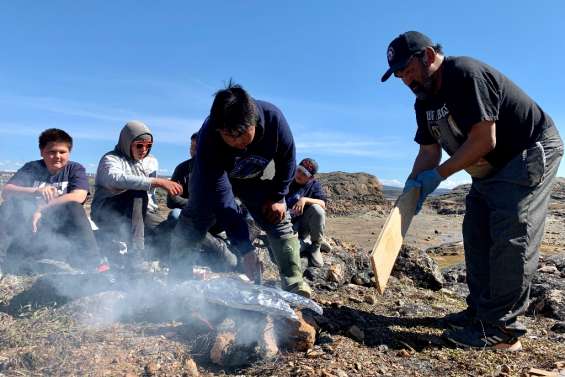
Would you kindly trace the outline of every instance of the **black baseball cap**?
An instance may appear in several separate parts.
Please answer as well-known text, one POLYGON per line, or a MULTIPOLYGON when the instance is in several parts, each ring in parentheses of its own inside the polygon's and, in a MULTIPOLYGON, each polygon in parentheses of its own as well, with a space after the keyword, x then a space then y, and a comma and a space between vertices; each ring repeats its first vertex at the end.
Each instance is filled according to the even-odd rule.
POLYGON ((410 58, 414 55, 422 51, 427 47, 433 46, 433 43, 429 37, 417 31, 409 31, 401 34, 390 43, 387 50, 387 56, 389 68, 381 78, 382 82, 386 81, 393 73, 406 67, 410 58))

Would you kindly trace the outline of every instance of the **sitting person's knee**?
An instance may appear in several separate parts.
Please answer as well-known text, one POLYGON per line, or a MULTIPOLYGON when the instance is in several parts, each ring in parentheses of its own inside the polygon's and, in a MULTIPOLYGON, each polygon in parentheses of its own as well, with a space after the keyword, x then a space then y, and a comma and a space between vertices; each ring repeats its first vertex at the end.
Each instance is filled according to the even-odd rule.
POLYGON ((326 213, 324 208, 321 206, 317 204, 312 204, 310 207, 311 209, 317 217, 324 218, 326 213))

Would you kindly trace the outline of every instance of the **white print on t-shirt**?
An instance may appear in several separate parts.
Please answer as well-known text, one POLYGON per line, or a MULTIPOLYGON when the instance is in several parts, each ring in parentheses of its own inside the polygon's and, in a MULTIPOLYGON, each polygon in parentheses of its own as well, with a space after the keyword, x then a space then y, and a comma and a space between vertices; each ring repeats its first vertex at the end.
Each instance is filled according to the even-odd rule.
MULTIPOLYGON (((463 133, 456 123, 454 119, 449 113, 448 107, 444 104, 441 108, 434 110, 430 110, 426 111, 428 128, 431 134, 438 142, 447 153, 451 156, 457 151, 467 138, 463 133)), ((471 176, 479 178, 487 176, 493 169, 491 165, 484 159, 480 159, 478 162, 470 166, 465 169, 471 176)))
POLYGON ((453 155, 460 146, 465 141, 466 137, 458 126, 453 118, 449 113, 449 110, 445 104, 438 109, 431 110, 427 110, 426 113, 428 128, 431 134, 449 155, 453 155))
POLYGON ((69 181, 55 182, 51 183, 42 181, 34 181, 33 186, 35 188, 41 188, 51 186, 56 188, 57 190, 57 195, 59 196, 64 194, 67 192, 68 182, 69 181))

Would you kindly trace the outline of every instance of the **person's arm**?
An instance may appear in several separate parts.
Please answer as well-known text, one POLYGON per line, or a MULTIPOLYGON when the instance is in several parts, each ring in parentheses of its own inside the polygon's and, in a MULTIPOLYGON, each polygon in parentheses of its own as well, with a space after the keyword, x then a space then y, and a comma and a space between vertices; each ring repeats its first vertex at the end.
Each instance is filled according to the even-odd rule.
POLYGON ((420 172, 438 167, 441 160, 442 151, 440 144, 429 144, 425 145, 421 144, 419 150, 418 154, 415 159, 412 170, 408 178, 413 180, 420 172))
POLYGON ((123 168, 121 158, 114 155, 108 154, 101 159, 97 172, 97 181, 100 185, 110 189, 123 190, 134 190, 149 191, 151 188, 158 187, 165 189, 170 195, 179 195, 182 191, 182 187, 177 183, 161 178, 154 178, 141 175, 126 174, 123 168))
POLYGON ((263 212, 268 221, 275 224, 283 220, 287 209, 285 200, 284 199, 288 192, 288 188, 294 177, 296 166, 296 156, 294 140, 286 119, 285 119, 281 112, 275 121, 278 122, 278 138, 277 151, 274 158, 275 168, 275 175, 272 180, 271 191, 267 200, 263 205, 263 212))
MULTIPOLYGON (((168 194, 166 203, 168 208, 171 209, 180 208, 184 208, 188 202, 188 197, 183 197, 180 195, 175 196, 168 194)), ((171 181, 177 182, 177 183, 181 184, 183 176, 183 172, 182 169, 183 165, 181 162, 175 169, 171 177, 171 181)), ((190 173, 184 172, 188 174, 190 173)), ((184 186, 183 191, 184 193, 184 186)))
POLYGON ((472 126, 466 141, 461 146, 452 156, 437 168, 439 175, 444 179, 459 171, 467 168, 478 162, 482 158, 494 149, 496 145, 496 124, 492 121, 482 121, 472 126))
POLYGON ((132 190, 149 191, 155 178, 151 178, 143 175, 136 175, 128 174, 124 171, 122 158, 112 154, 107 154, 102 159, 99 164, 97 171, 97 184, 98 184, 109 189, 124 190, 132 190))

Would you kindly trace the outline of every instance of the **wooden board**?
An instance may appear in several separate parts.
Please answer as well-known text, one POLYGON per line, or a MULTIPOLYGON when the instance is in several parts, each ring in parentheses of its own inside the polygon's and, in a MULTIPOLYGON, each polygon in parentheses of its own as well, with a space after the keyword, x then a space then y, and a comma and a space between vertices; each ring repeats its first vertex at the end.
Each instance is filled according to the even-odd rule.
POLYGON ((376 287, 379 293, 383 294, 393 267, 412 219, 414 215, 420 192, 419 188, 415 188, 400 195, 384 224, 377 241, 374 246, 371 255, 371 261, 375 279, 376 287))

